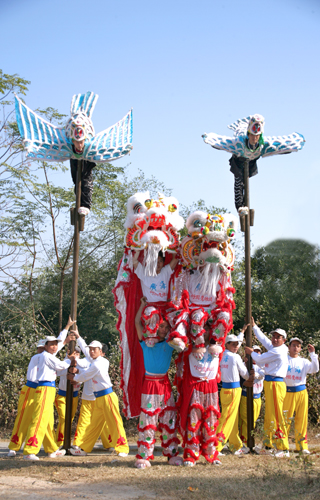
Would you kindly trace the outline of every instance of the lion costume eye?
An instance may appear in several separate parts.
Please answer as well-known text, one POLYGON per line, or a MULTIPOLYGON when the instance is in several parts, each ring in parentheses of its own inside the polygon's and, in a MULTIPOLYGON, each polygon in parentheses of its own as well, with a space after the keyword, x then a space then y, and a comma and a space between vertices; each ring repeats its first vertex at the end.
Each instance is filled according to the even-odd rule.
POLYGON ((139 213, 141 212, 142 204, 138 202, 138 203, 135 204, 133 208, 134 213, 138 214, 139 213))
POLYGON ((195 228, 196 227, 202 227, 202 222, 201 224, 200 220, 195 220, 193 224, 195 228))
POLYGON ((168 211, 171 212, 175 212, 177 210, 177 206, 174 204, 170 204, 168 207, 168 211))
POLYGON ((153 200, 151 199, 146 199, 144 203, 147 208, 150 209, 153 205, 153 200))

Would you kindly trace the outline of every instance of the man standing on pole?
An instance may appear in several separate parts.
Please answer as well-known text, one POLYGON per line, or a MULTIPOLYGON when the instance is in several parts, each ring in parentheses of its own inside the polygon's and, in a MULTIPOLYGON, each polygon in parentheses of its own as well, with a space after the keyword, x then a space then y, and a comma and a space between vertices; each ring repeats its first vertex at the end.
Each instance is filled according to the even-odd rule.
MULTIPOLYGON (((255 114, 240 120, 229 126, 235 132, 233 137, 222 136, 212 133, 203 135, 203 140, 214 148, 226 151, 232 154, 230 161, 231 171, 235 176, 235 203, 240 217, 241 229, 245 234, 245 277, 246 299, 246 323, 250 323, 251 315, 251 267, 250 244, 250 226, 253 226, 254 210, 250 210, 249 193, 249 177, 257 174, 257 167, 256 162, 258 158, 273 155, 290 153, 302 149, 305 141, 301 134, 295 133, 287 136, 269 137, 263 137, 264 125, 264 119, 262 115, 255 114)), ((252 450, 254 446, 253 430, 254 426, 253 403, 253 392, 252 387, 247 387, 247 423, 248 447, 252 450)), ((246 341, 248 347, 252 348, 252 329, 250 324, 247 330, 246 341)), ((251 359, 249 358, 247 367, 250 372, 252 368, 251 359)))

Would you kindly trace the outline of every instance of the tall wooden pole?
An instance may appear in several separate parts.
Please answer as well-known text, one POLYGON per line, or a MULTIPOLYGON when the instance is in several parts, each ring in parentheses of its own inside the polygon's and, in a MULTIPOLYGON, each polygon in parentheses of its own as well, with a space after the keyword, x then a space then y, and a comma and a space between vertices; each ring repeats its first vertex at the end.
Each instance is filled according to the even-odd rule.
MULTIPOLYGON (((78 284, 79 253, 80 235, 80 216, 78 213, 78 209, 81 205, 81 177, 83 161, 78 159, 77 164, 76 198, 76 207, 74 211, 74 232, 73 255, 73 265, 72 286, 71 309, 71 317, 75 322, 77 318, 77 306, 78 284)), ((67 380, 66 403, 65 428, 64 435, 64 443, 63 445, 64 449, 69 450, 71 446, 71 430, 72 416, 73 394, 73 387, 69 379, 67 380)), ((75 341, 71 341, 69 345, 70 353, 73 353, 75 349, 75 341)))
MULTIPOLYGON (((251 319, 252 315, 251 304, 251 263, 250 240, 250 210, 249 187, 249 161, 247 158, 244 165, 244 175, 245 197, 245 206, 249 208, 249 213, 245 217, 245 269, 246 313, 246 324, 250 324, 249 325, 246 331, 246 344, 248 347, 252 347, 252 330, 251 319)), ((254 427, 253 406, 253 387, 247 387, 247 446, 252 450, 255 446, 253 433, 252 432, 254 427)), ((247 366, 249 373, 252 368, 252 359, 250 355, 248 358, 247 366)))

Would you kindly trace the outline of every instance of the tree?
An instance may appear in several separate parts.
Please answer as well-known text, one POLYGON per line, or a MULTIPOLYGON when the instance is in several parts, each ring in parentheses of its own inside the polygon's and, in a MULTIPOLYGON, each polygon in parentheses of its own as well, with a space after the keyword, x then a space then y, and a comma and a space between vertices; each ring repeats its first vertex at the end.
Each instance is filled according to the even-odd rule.
MULTIPOLYGON (((320 297, 319 293, 320 263, 320 255, 319 248, 302 240, 276 240, 264 247, 258 248, 252 258, 252 309, 255 319, 265 332, 274 328, 280 327, 286 330, 289 336, 299 336, 308 343, 312 338, 316 343, 320 341, 319 325, 320 321, 320 297)), ((244 322, 244 263, 240 262, 237 266, 235 283, 237 288, 236 301, 237 306, 236 317, 236 325, 238 329, 244 322)))

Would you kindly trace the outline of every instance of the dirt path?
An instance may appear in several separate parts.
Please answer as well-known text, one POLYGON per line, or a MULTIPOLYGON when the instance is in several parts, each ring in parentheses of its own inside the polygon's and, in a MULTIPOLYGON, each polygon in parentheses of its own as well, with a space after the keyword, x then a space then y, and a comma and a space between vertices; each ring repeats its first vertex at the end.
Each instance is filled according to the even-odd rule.
POLYGON ((114 454, 107 453, 100 447, 96 447, 91 455, 84 457, 67 456, 60 459, 50 459, 40 452, 40 462, 27 462, 22 459, 22 453, 13 459, 6 457, 8 443, 0 442, 0 495, 3 500, 48 500, 82 498, 93 500, 101 499, 112 500, 135 500, 167 499, 182 500, 186 499, 205 500, 242 500, 265 500, 288 497, 292 500, 302 496, 304 500, 320 500, 320 439, 311 445, 312 455, 305 459, 292 452, 290 459, 278 459, 253 455, 238 457, 228 454, 221 458, 222 466, 211 466, 202 458, 195 468, 171 467, 161 455, 158 447, 151 469, 139 470, 134 467, 135 446, 131 447, 129 456, 121 459, 114 454))

